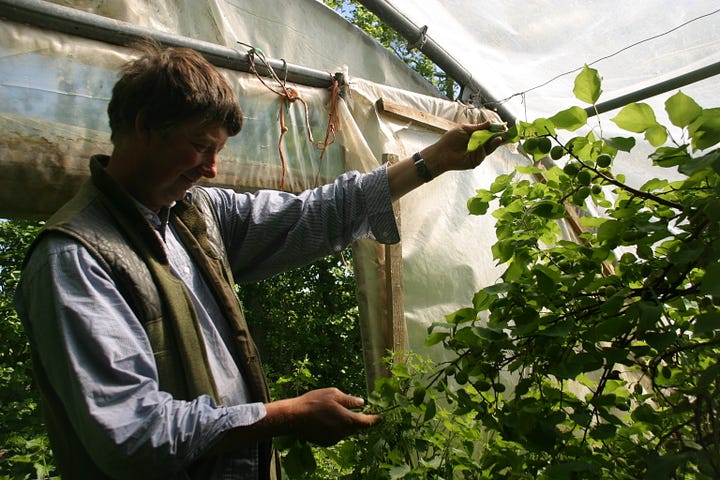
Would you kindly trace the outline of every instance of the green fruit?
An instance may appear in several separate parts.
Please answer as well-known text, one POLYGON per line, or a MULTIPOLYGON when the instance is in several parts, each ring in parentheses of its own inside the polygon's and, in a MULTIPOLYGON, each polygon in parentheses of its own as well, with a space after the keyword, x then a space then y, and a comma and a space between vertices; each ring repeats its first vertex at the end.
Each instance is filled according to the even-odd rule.
POLYGON ((602 188, 600 185, 596 184, 592 186, 592 194, 597 195, 601 194, 602 192, 602 188))
POLYGON ((602 168, 606 168, 610 166, 612 159, 609 154, 602 154, 597 157, 596 162, 597 166, 602 168))
POLYGON ((528 153, 532 153, 537 150, 538 146, 538 138, 536 137, 531 137, 527 139, 526 139, 523 145, 524 150, 528 153))
POLYGON ((590 184, 592 180, 592 175, 590 171, 586 170, 580 170, 582 171, 578 172, 577 177, 578 182, 582 185, 590 185, 590 184))
POLYGON ((505 391, 506 389, 505 385, 504 385, 500 383, 494 383, 492 386, 492 387, 495 391, 500 393, 505 391))
POLYGON ((587 186, 583 186, 576 192, 579 197, 583 199, 585 199, 590 196, 591 192, 591 188, 587 186))
POLYGON ((563 157, 565 153, 565 152, 564 148, 560 145, 556 145, 551 148, 550 152, 550 156, 553 160, 557 160, 563 157))
POLYGON ((583 186, 573 193, 573 204, 580 206, 584 205, 585 199, 591 195, 591 189, 587 186, 583 186))
POLYGON ((550 138, 546 137, 540 137, 537 141, 537 149, 540 153, 544 154, 548 154, 551 151, 552 145, 550 138))
POLYGON ((483 392, 490 390, 492 386, 489 381, 482 380, 478 380, 475 384, 474 386, 478 391, 483 392))
POLYGON ((565 165, 563 169, 564 173, 565 173, 570 176, 573 177, 579 173, 580 167, 578 163, 576 162, 570 162, 565 165))
POLYGON ((425 388, 419 387, 414 390, 413 395, 413 405, 418 406, 423 403, 423 402, 425 398, 426 392, 425 388))

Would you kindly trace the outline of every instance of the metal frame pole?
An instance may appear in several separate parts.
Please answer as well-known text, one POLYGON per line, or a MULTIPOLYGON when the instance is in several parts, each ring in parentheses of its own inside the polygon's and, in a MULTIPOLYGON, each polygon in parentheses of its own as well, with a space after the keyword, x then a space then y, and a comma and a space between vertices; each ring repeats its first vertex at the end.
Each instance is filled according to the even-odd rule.
POLYGON ((514 123, 515 116, 503 105, 498 103, 496 99, 474 78, 470 72, 466 69, 427 35, 427 27, 419 28, 409 20, 385 0, 358 0, 361 4, 376 15, 407 40, 412 47, 416 48, 426 55, 441 69, 456 81, 463 89, 462 96, 463 100, 481 107, 485 104, 493 105, 497 104, 500 106, 490 108, 497 111, 501 118, 509 123, 514 123))
MULTIPOLYGON (((103 42, 128 47, 132 42, 147 38, 151 38, 165 45, 191 48, 203 54, 210 62, 219 67, 250 73, 249 55, 241 51, 207 42, 157 31, 41 0, 0 0, 0 18, 103 42)), ((275 71, 287 72, 287 81, 313 87, 328 88, 332 83, 332 74, 287 63, 281 60, 265 59, 275 71)), ((267 76, 270 72, 261 63, 256 65, 257 72, 267 76)))
POLYGON ((720 62, 712 64, 672 78, 670 79, 630 93, 598 104, 593 107, 589 107, 585 109, 589 117, 607 112, 624 106, 628 104, 652 97, 711 77, 720 74, 720 62))

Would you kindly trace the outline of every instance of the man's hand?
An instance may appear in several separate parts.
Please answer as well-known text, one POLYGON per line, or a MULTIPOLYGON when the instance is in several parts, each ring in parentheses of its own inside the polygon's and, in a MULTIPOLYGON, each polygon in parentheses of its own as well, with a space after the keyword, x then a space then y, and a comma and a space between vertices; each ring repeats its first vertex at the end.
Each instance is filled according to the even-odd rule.
MULTIPOLYGON (((448 131, 439 138, 437 142, 422 149, 420 153, 430 174, 434 178, 449 170, 465 170, 475 168, 490 154, 503 143, 503 138, 499 136, 490 140, 475 150, 468 152, 468 143, 473 132, 479 130, 488 129, 491 125, 490 120, 479 124, 461 124, 448 131)), ((419 175, 412 158, 407 158, 388 167, 388 177, 390 184, 391 199, 396 200, 422 184, 424 179, 419 175)))
MULTIPOLYGON (((290 419, 291 434, 298 437, 323 446, 333 445, 342 439, 359 431, 377 424, 382 420, 378 415, 369 415, 350 410, 362 407, 364 403, 364 399, 348 395, 335 388, 326 388, 311 391, 299 397, 287 400, 290 404, 290 419)), ((272 408, 268 408, 268 415, 270 415, 272 408)))
POLYGON ((301 396, 282 400, 266 404, 267 417, 258 423, 270 425, 273 436, 287 435, 294 436, 324 446, 333 445, 342 439, 359 431, 377 424, 382 420, 378 415, 369 415, 351 410, 362 407, 364 403, 363 399, 348 395, 335 388, 326 388, 311 391, 301 396))
POLYGON ((490 120, 479 124, 461 124, 442 135, 437 142, 425 148, 420 152, 433 176, 437 176, 447 171, 454 170, 463 170, 475 168, 503 142, 502 137, 494 138, 479 148, 471 152, 466 151, 470 137, 474 131, 488 129, 491 124, 490 120))

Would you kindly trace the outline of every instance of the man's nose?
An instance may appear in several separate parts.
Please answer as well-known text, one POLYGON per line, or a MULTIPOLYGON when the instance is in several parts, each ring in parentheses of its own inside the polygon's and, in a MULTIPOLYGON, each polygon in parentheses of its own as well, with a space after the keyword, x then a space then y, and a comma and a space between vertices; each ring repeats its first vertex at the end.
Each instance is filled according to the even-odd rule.
POLYGON ((204 162, 201 166, 201 173, 203 177, 208 178, 214 178, 217 174, 217 152, 213 152, 205 154, 204 162))

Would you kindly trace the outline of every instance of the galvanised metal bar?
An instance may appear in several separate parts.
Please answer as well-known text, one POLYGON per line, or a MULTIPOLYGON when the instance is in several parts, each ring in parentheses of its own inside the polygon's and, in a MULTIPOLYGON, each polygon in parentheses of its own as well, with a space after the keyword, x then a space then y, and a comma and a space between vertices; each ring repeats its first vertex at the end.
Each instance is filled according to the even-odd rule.
POLYGON ((670 79, 630 93, 598 104, 594 107, 589 107, 585 109, 589 117, 600 114, 625 106, 625 105, 655 96, 720 74, 720 62, 712 64, 675 77, 670 79))
MULTIPOLYGON (((0 0, 0 18, 29 25, 113 44, 124 46, 145 38, 151 38, 165 45, 191 48, 203 54, 210 62, 219 67, 246 72, 251 72, 248 54, 242 51, 186 37, 160 32, 41 0, 0 0)), ((281 72, 288 81, 308 86, 326 88, 332 84, 332 75, 327 72, 315 70, 287 63, 281 60, 264 59, 276 72, 281 72)), ((255 63, 256 70, 262 75, 269 75, 269 70, 260 62, 255 63)))
POLYGON ((472 74, 428 36, 426 27, 419 28, 398 11, 394 7, 384 0, 359 0, 360 3, 386 23, 408 41, 411 46, 418 49, 437 65, 441 69, 458 83, 463 89, 463 99, 479 106, 487 105, 498 113, 503 120, 513 125, 515 118, 505 106, 497 101, 472 75, 472 74))

